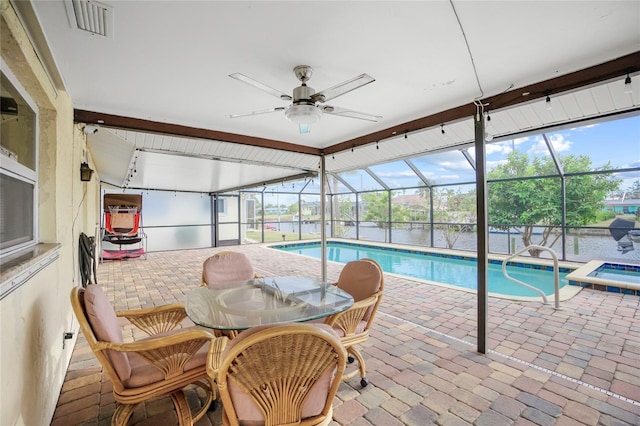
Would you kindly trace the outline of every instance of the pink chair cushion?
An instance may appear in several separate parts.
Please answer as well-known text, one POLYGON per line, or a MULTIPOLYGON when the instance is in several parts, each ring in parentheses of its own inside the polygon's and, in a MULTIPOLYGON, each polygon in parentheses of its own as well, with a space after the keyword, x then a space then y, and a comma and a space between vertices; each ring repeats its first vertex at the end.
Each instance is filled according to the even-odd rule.
MULTIPOLYGON (((355 332, 353 333, 357 334, 362 333, 366 330, 367 322, 368 321, 360 321, 356 327, 355 332)), ((337 336, 341 338, 346 336, 344 332, 340 327, 334 325, 333 330, 337 336)))
MULTIPOLYGON (((122 383, 128 388, 134 388, 157 382, 164 380, 164 375, 159 369, 155 367, 142 357, 132 352, 129 356, 129 360, 131 367, 131 374, 129 379, 122 383)), ((200 368, 204 371, 208 354, 209 344, 204 344, 185 365, 184 371, 188 371, 196 368, 200 368)), ((203 329, 197 326, 193 326, 155 335, 153 337, 169 336, 176 333, 185 331, 203 329)), ((139 343, 152 337, 138 340, 139 343)))
MULTIPOLYGON (((351 294, 355 302, 368 298, 380 290, 382 279, 380 271, 373 263, 365 260, 356 260, 346 264, 340 274, 337 285, 341 289, 351 294)), ((368 320, 374 307, 371 307, 364 316, 364 321, 368 320)))
MULTIPOLYGON (((228 380, 229 393, 238 417, 240 424, 247 426, 257 424, 264 424, 264 418, 258 406, 249 395, 244 392, 233 380, 228 380)), ((314 416, 319 415, 324 407, 326 400, 327 394, 331 386, 335 373, 332 369, 323 374, 311 389, 302 407, 301 414, 303 419, 314 416)), ((223 354, 223 359, 233 347, 244 339, 272 325, 264 325, 251 328, 242 332, 228 343, 223 354)), ((335 334, 335 331, 329 326, 322 324, 313 324, 315 326, 335 334)))
MULTIPOLYGON (((356 327, 354 333, 357 334, 361 333, 365 331, 367 326, 367 321, 360 321, 356 327)), ((332 329, 335 334, 340 338, 345 337, 345 333, 338 325, 334 325, 332 329)), ((326 318, 319 318, 321 319, 316 319, 305 322, 305 323, 310 324, 323 324, 326 318)))
MULTIPOLYGON (((100 286, 96 284, 92 284, 87 286, 84 293, 84 303, 89 322, 98 340, 101 341, 115 343, 122 343, 123 341, 121 328, 114 310, 106 295, 100 286)), ((122 352, 113 351, 109 350, 108 356, 121 381, 126 381, 131 375, 131 368, 127 354, 122 352)))
POLYGON ((350 261, 345 265, 340 274, 338 281, 337 286, 351 294, 356 302, 371 296, 380 289, 381 280, 380 271, 375 265, 370 262, 362 260, 350 261))
POLYGON ((210 257, 203 263, 203 277, 205 282, 210 286, 223 283, 235 281, 248 280, 254 278, 255 274, 253 267, 249 259, 245 254, 237 252, 223 252, 210 257))

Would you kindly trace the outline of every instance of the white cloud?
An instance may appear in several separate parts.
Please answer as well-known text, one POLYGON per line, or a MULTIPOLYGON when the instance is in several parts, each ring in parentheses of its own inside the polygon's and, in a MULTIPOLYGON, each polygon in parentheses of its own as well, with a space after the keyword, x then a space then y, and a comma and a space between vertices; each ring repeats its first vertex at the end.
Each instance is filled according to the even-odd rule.
POLYGON ((500 142, 502 143, 487 144, 485 150, 485 154, 488 155, 497 153, 501 153, 505 155, 508 155, 512 150, 511 146, 509 144, 508 146, 506 142, 500 142))
POLYGON ((506 156, 513 152, 516 146, 518 146, 531 141, 531 137, 524 137, 522 138, 516 138, 512 140, 504 141, 496 143, 488 144, 486 146, 486 154, 488 155, 498 153, 502 154, 506 156))
POLYGON ((555 134, 551 136, 550 141, 553 147, 556 152, 564 152, 569 151, 573 142, 564 139, 564 136, 561 134, 555 134))
MULTIPOLYGON (((571 146, 574 143, 563 138, 565 137, 561 134, 554 134, 549 137, 549 140, 552 146, 556 153, 564 152, 569 151, 571 146)), ((534 139, 534 142, 527 152, 527 154, 536 155, 550 155, 549 151, 546 144, 544 140, 540 135, 534 139)))
POLYGON ((454 175, 438 175, 438 178, 440 181, 445 180, 459 180, 461 176, 457 175, 453 174, 454 175))
POLYGON ((501 160, 493 161, 487 161, 486 164, 487 171, 490 171, 494 169, 499 166, 507 163, 507 160, 505 159, 501 160))
POLYGON ((515 146, 523 144, 529 142, 531 138, 529 137, 524 137, 522 138, 517 138, 513 140, 513 142, 515 146))
POLYGON ((593 123, 595 124, 591 124, 579 127, 570 128, 569 130, 572 131, 582 131, 595 127, 599 125, 599 123, 593 123))
POLYGON ((448 161, 440 162, 439 164, 442 168, 444 170, 462 170, 466 171, 470 170, 471 167, 469 163, 465 158, 464 160, 458 161, 448 161))
POLYGON ((405 171, 400 171, 374 172, 376 175, 382 178, 396 179, 409 178, 413 178, 417 177, 415 173, 413 171, 407 170, 405 171))

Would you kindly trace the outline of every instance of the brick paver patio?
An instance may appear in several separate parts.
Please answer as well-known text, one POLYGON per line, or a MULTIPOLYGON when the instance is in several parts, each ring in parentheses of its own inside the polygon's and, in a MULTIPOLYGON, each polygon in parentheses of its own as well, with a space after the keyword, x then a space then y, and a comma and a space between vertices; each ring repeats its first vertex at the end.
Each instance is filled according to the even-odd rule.
MULTIPOLYGON (((476 294, 427 284, 386 274, 383 300, 370 338, 363 348, 370 385, 361 389, 358 377, 341 385, 334 403, 334 425, 487 425, 640 425, 640 297, 583 290, 556 310, 539 302, 518 302, 495 298, 489 298, 489 352, 485 355, 476 352, 476 294)), ((98 281, 110 297, 117 310, 142 308, 184 301, 184 293, 200 285, 202 261, 217 251, 232 249, 247 253, 260 275, 321 275, 320 260, 277 251, 258 244, 238 247, 151 253, 148 258, 106 262, 98 266, 98 281)), ((115 407, 110 385, 83 338, 79 335, 53 420, 52 425, 108 425, 115 407)), ((136 410, 131 422, 139 425, 178 424, 169 398, 145 403, 136 410)), ((220 424, 220 408, 199 421, 198 425, 220 424)), ((328 278, 335 281, 343 265, 329 262, 328 278)))

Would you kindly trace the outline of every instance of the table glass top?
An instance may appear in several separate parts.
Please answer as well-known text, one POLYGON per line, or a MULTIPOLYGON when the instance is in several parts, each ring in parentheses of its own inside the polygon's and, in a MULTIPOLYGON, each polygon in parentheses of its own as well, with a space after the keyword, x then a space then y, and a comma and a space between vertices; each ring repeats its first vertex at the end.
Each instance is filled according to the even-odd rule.
POLYGON ((187 293, 185 307, 190 320, 201 326, 222 330, 240 330, 263 324, 287 322, 302 322, 325 317, 344 311, 354 303, 350 294, 319 279, 307 277, 260 277, 252 280, 227 283, 219 287, 200 287, 187 293))

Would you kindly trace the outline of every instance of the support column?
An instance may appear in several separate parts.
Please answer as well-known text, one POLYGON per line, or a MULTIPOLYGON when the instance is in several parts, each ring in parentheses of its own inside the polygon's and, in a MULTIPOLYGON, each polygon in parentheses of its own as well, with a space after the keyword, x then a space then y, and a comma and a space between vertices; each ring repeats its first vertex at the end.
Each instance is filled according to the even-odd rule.
POLYGON ((479 107, 474 117, 475 145, 476 185, 477 219, 477 326, 478 328, 477 351, 485 355, 487 348, 488 297, 487 275, 488 261, 488 224, 487 191, 485 143, 485 120, 482 108, 479 107))
POLYGON ((327 262, 326 239, 326 220, 325 216, 326 196, 326 187, 325 164, 325 156, 321 154, 319 167, 320 191, 321 198, 320 203, 320 219, 321 225, 320 229, 321 233, 321 259, 322 275, 321 277, 323 281, 327 281, 327 262))

